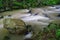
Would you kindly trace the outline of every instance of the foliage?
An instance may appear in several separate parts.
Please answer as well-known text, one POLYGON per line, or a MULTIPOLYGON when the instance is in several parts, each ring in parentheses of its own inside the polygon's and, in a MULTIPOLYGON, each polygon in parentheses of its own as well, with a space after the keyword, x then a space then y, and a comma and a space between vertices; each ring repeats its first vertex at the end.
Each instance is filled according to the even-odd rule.
POLYGON ((50 23, 48 26, 43 29, 43 31, 40 31, 37 36, 36 36, 34 40, 59 40, 60 36, 60 26, 56 23, 50 23))
POLYGON ((0 8, 3 7, 2 0, 0 0, 0 8))
POLYGON ((59 0, 42 0, 42 4, 45 5, 56 5, 57 4, 59 0))
POLYGON ((35 7, 37 6, 37 0, 32 0, 34 1, 30 0, 25 0, 21 2, 13 2, 14 4, 20 6, 22 8, 24 8, 35 7))
POLYGON ((59 28, 56 32, 56 36, 59 37, 60 37, 60 30, 59 28))
MULTIPOLYGON (((11 3, 11 0, 5 0, 4 2, 5 4, 4 4, 7 8, 7 5, 10 9, 10 3, 12 6, 12 8, 20 8, 24 9, 26 8, 30 8, 33 7, 31 8, 38 7, 50 5, 55 5, 60 3, 59 0, 12 0, 13 3, 11 3), (6 3, 6 2, 7 2, 8 3, 6 3)), ((0 7, 4 7, 2 3, 3 1, 4 0, 0 0, 0 7)))

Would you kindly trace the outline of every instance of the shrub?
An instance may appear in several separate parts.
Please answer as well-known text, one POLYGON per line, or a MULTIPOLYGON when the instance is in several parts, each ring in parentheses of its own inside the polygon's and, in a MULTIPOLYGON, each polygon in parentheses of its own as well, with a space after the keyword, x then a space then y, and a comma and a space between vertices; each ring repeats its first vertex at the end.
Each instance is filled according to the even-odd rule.
MULTIPOLYGON (((5 2, 7 2, 7 4, 12 4, 12 6, 13 8, 22 8, 23 10, 24 8, 31 8, 31 7, 34 8, 35 7, 47 6, 47 5, 56 5, 56 4, 60 4, 59 0, 13 0, 13 3, 10 3, 11 0, 5 0, 5 2), (7 1, 9 1, 8 3, 7 1)), ((3 7, 2 0, 0 0, 0 7, 3 7)), ((6 5, 6 6, 9 6, 9 5, 6 5)), ((5 5, 5 4, 4 4, 5 5)))

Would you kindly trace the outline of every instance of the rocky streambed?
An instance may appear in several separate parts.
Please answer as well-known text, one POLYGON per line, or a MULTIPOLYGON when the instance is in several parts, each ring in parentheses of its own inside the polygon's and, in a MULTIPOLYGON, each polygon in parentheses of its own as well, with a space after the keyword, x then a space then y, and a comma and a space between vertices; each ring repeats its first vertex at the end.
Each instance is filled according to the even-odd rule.
MULTIPOLYGON (((8 11, 8 12, 0 13, 0 16, 4 16, 3 18, 0 19, 0 29, 3 29, 4 32, 0 31, 1 33, 0 33, 0 36, 2 36, 2 37, 0 37, 0 39, 2 40, 5 34, 7 34, 6 31, 4 31, 5 29, 3 29, 3 25, 4 23, 3 22, 5 18, 14 18, 14 19, 20 19, 23 20, 26 23, 26 26, 27 24, 32 25, 33 28, 34 28, 35 32, 38 32, 40 28, 40 29, 47 26, 51 21, 54 21, 54 22, 59 24, 60 23, 60 17, 57 16, 60 14, 60 9, 56 9, 54 8, 53 7, 51 8, 50 6, 49 8, 33 8, 31 9, 31 13, 29 13, 29 10, 25 9, 24 10, 14 10, 14 11, 8 11), (55 22, 54 20, 56 20, 55 22), (4 34, 4 35, 3 35, 4 34), (3 35, 3 36, 2 35, 3 35)), ((15 39, 17 36, 15 35, 16 37, 14 37, 12 39, 17 40, 17 39, 15 39)), ((20 40, 22 39, 20 38, 20 40)), ((23 40, 23 39, 22 40, 23 40)))

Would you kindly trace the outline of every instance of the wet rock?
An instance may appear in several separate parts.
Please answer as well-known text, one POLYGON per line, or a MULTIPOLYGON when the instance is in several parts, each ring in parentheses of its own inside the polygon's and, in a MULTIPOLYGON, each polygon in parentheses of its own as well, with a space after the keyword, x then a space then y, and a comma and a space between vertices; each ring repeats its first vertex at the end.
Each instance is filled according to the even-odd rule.
POLYGON ((24 40, 32 40, 32 33, 30 32, 26 35, 25 36, 24 40))
POLYGON ((60 9, 60 7, 56 7, 56 9, 60 9))
POLYGON ((8 15, 8 17, 11 17, 11 15, 8 15))
POLYGON ((60 14, 57 16, 60 17, 60 14))
POLYGON ((31 13, 31 11, 30 9, 28 13, 31 13))
POLYGON ((4 16, 0 16, 0 19, 4 18, 4 16))

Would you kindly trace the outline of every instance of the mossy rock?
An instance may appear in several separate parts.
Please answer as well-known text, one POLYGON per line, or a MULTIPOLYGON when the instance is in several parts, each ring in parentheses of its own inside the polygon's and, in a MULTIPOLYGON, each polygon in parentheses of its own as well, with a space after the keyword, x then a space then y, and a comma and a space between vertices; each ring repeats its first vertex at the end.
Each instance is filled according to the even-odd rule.
POLYGON ((12 33, 17 33, 15 34, 25 32, 26 28, 25 26, 26 26, 24 22, 23 21, 19 19, 14 19, 8 18, 4 20, 4 28, 8 30, 8 31, 12 33))

